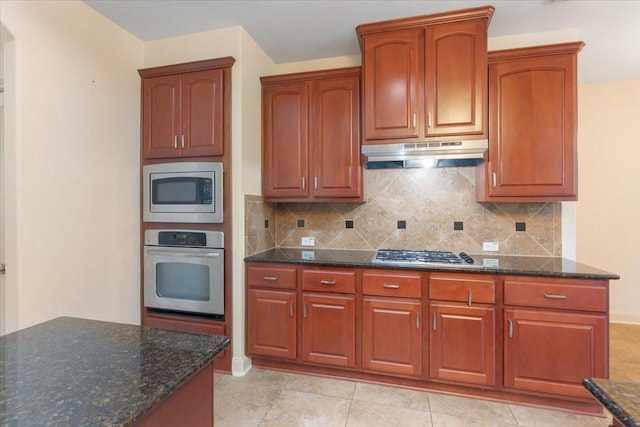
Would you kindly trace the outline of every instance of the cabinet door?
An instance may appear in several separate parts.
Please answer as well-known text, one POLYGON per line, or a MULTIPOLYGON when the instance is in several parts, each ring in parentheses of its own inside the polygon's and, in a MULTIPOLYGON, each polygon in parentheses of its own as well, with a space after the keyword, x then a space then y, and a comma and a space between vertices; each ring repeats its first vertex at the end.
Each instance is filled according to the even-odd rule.
POLYGON ((181 120, 181 79, 179 75, 172 75, 142 79, 143 101, 142 112, 142 149, 144 158, 167 158, 180 156, 181 120))
POLYGON ((430 336, 430 375, 432 379, 437 379, 471 384, 488 385, 495 385, 495 307, 466 306, 440 303, 431 303, 430 308, 431 319, 430 336))
POLYGON ((345 367, 355 367, 355 306, 354 297, 350 295, 303 294, 302 355, 304 361, 345 367))
POLYGON ((263 197, 309 197, 308 185, 308 86, 306 82, 300 83, 287 83, 263 87, 263 197))
POLYGON ((270 356, 288 359, 295 359, 297 355, 296 348, 296 293, 289 291, 279 291, 250 289, 248 293, 249 302, 248 307, 248 349, 250 354, 255 355, 270 356))
POLYGON ((426 136, 467 135, 487 135, 486 115, 487 85, 487 20, 481 20, 459 22, 430 26, 426 30, 425 45, 426 77, 425 81, 426 101, 426 136))
POLYGON ((223 69, 215 69, 183 74, 182 93, 182 134, 180 142, 183 156, 187 157, 198 156, 211 156, 223 154, 223 124, 224 118, 223 107, 224 103, 223 82, 223 69))
POLYGON ((576 59, 575 55, 556 55, 547 57, 523 58, 491 64, 489 68, 489 78, 490 140, 487 184, 489 196, 546 197, 564 200, 576 200, 576 189, 576 59))
POLYGON ((422 54, 420 47, 422 39, 423 29, 391 31, 363 36, 363 58, 364 138, 365 142, 386 139, 416 138, 421 134, 422 118, 421 102, 422 78, 421 74, 422 54))
POLYGON ((422 371, 422 361, 421 302, 413 300, 365 297, 363 303, 362 347, 363 369, 403 375, 420 376, 422 371))
POLYGON ((310 143, 312 153, 311 172, 314 197, 362 197, 362 170, 360 164, 360 107, 360 79, 356 76, 347 77, 317 80, 312 82, 310 118, 310 126, 311 130, 310 143))
POLYGON ((548 393, 565 396, 588 397, 591 395, 583 388, 582 379, 589 377, 608 378, 608 336, 606 315, 597 315, 531 310, 505 309, 504 376, 505 387, 514 389, 548 393))

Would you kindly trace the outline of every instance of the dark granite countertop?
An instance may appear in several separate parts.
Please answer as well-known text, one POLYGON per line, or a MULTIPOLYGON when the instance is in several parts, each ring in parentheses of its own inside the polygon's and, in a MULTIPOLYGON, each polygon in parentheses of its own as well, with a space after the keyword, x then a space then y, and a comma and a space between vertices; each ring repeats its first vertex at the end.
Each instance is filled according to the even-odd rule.
POLYGON ((638 427, 640 420, 640 383, 593 378, 588 378, 583 381, 585 387, 612 415, 619 423, 626 427, 638 427))
POLYGON ((62 317, 0 337, 0 426, 112 426, 131 425, 151 410, 215 358, 230 343, 227 337, 183 332, 66 317, 62 317))
POLYGON ((257 262, 303 264, 334 266, 343 266, 377 268, 400 268, 417 270, 469 272, 509 275, 519 275, 590 279, 619 279, 618 275, 614 274, 564 258, 556 257, 506 256, 471 255, 475 261, 474 265, 456 266, 446 266, 394 263, 379 263, 374 261, 376 251, 360 250, 336 250, 318 249, 284 248, 280 247, 272 249, 246 257, 245 261, 257 262))

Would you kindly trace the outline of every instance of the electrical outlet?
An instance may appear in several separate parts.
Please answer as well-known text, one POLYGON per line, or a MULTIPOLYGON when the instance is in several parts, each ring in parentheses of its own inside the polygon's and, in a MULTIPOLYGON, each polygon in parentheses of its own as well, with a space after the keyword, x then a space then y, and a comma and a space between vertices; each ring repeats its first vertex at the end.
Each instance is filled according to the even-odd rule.
POLYGON ((483 251, 499 251, 499 243, 497 242, 483 242, 483 251))
POLYGON ((313 237, 302 237, 301 241, 301 245, 304 246, 314 246, 315 244, 315 238, 313 237))

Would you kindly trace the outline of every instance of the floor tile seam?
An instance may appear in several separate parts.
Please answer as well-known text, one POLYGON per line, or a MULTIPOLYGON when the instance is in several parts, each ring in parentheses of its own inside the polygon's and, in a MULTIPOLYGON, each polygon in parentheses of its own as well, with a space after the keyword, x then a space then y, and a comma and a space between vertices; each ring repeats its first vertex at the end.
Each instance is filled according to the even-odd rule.
POLYGON ((277 400, 281 397, 282 397, 282 393, 285 389, 280 389, 277 396, 271 401, 268 408, 264 413, 264 414, 260 420, 258 427, 262 425, 263 425, 268 414, 277 400))
MULTIPOLYGON (((351 416, 351 411, 353 403, 353 398, 351 398, 349 402, 349 407, 347 412, 347 416, 345 420, 344 427, 347 427, 349 422, 350 414, 351 416)), ((355 390, 355 387, 354 388, 355 390)))
POLYGON ((361 402, 369 403, 387 407, 404 409, 413 410, 421 412, 430 412, 430 409, 424 409, 414 408, 403 405, 384 403, 376 401, 360 399, 354 397, 351 401, 355 400, 361 402))
POLYGON ((325 394, 317 393, 301 390, 291 389, 287 389, 283 388, 280 392, 289 391, 291 392, 302 393, 306 395, 313 396, 320 396, 334 398, 343 400, 347 401, 353 399, 339 396, 325 394))

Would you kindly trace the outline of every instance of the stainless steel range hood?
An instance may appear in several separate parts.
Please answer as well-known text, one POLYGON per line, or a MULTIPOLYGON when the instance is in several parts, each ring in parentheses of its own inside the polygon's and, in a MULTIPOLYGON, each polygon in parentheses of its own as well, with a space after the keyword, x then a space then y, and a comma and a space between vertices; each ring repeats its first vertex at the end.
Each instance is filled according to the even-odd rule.
POLYGON ((474 166, 483 162, 485 153, 488 148, 488 140, 468 140, 462 141, 423 142, 409 143, 379 144, 362 145, 362 154, 366 157, 365 168, 370 169, 411 168, 465 166, 474 166))

